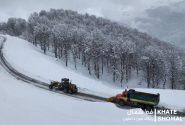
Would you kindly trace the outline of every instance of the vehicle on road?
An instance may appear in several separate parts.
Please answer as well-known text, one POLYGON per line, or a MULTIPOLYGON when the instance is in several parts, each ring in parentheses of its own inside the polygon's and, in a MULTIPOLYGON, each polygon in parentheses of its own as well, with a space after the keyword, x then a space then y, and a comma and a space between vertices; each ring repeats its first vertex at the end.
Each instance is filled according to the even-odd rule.
POLYGON ((68 78, 62 78, 61 82, 56 81, 52 81, 49 86, 49 89, 52 90, 56 90, 66 92, 64 93, 74 94, 78 92, 78 89, 76 85, 71 83, 68 78))
POLYGON ((129 89, 131 90, 126 91, 128 90, 123 91, 122 93, 115 96, 107 99, 108 102, 112 102, 118 104, 122 106, 125 105, 134 107, 138 107, 146 109, 150 109, 153 108, 158 105, 160 98, 160 94, 158 93, 159 94, 154 94, 142 92, 136 91, 133 89, 129 89))

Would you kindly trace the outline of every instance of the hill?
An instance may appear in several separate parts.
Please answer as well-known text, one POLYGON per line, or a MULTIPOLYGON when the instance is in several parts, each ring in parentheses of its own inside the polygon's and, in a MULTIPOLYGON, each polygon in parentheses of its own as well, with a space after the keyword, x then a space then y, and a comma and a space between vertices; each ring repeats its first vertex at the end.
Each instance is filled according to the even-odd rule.
POLYGON ((43 10, 38 13, 31 14, 25 26, 24 20, 12 18, 7 21, 4 25, 6 32, 12 35, 22 35, 25 39, 37 46, 39 46, 44 53, 53 52, 55 57, 64 60, 66 66, 69 66, 69 62, 72 60, 76 69, 79 67, 78 62, 81 62, 91 76, 94 76, 98 79, 106 79, 111 77, 112 81, 119 86, 123 87, 124 86, 134 79, 144 86, 155 88, 185 89, 185 59, 183 51, 171 45, 150 36, 145 33, 141 33, 135 29, 131 29, 126 27, 102 18, 98 18, 87 14, 83 15, 71 10, 56 9, 52 9, 48 12, 43 10))

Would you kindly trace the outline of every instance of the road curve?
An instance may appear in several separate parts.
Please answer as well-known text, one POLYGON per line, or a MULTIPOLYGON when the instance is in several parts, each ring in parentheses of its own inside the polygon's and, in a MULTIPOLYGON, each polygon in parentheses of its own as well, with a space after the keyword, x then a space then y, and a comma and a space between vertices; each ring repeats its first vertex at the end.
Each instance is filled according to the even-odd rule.
MULTIPOLYGON (((6 41, 6 37, 2 36, 0 36, 3 39, 1 43, 0 44, 0 63, 4 69, 14 77, 17 79, 33 85, 40 88, 47 90, 51 91, 52 90, 49 90, 49 84, 36 79, 30 77, 21 73, 11 66, 11 65, 6 59, 3 54, 3 48, 4 44, 6 41)), ((94 95, 81 92, 79 92, 76 94, 75 95, 67 94, 61 91, 53 91, 54 92, 65 95, 76 98, 88 101, 97 102, 97 101, 99 102, 106 101, 106 98, 94 95)))
MULTIPOLYGON (((6 37, 2 36, 0 36, 0 38, 4 38, 3 39, 2 43, 0 40, 0 66, 1 64, 3 68, 10 74, 15 78, 17 79, 33 85, 40 88, 53 92, 57 93, 71 97, 76 98, 83 100, 94 102, 106 102, 106 98, 104 97, 102 97, 94 95, 81 92, 79 92, 76 94, 75 95, 67 94, 61 91, 53 91, 49 90, 49 84, 36 79, 32 78, 21 73, 11 66, 11 65, 6 59, 3 54, 3 48, 4 44, 6 41, 6 37)), ((180 116, 185 117, 185 111, 181 112, 178 111, 177 114, 177 116, 180 116)), ((170 109, 163 107, 156 107, 157 111, 159 109, 164 109, 162 110, 166 109, 170 110, 170 109)), ((121 107, 117 105, 117 107, 125 109, 130 109, 126 106, 121 106, 121 107)), ((80 87, 79 90, 81 89, 82 90, 80 87)))

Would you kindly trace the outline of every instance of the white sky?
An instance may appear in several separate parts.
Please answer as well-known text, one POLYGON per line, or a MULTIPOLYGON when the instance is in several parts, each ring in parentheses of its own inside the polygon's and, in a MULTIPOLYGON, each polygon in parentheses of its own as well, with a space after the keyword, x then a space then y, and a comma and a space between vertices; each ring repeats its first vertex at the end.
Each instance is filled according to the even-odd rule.
POLYGON ((0 21, 6 21, 8 17, 18 17, 27 18, 31 12, 32 13, 34 11, 38 11, 42 9, 59 8, 69 9, 76 10, 80 12, 87 12, 91 14, 94 14, 98 16, 103 16, 103 17, 111 19, 115 21, 125 20, 129 20, 129 21, 136 17, 141 15, 145 9, 164 4, 167 4, 179 1, 182 1, 180 0, 0 0, 0 21))

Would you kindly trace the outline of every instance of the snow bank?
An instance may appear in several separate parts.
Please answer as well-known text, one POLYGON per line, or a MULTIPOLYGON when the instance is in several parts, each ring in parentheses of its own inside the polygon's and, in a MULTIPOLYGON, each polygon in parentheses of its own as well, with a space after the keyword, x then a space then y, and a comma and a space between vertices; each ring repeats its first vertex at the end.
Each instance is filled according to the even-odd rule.
MULTIPOLYGON (((18 38, 14 37, 7 36, 8 38, 6 44, 5 42, 4 50, 4 54, 8 61, 19 71, 32 77, 45 81, 49 83, 51 79, 52 80, 59 80, 59 82, 61 78, 66 77, 70 78, 72 82, 76 84, 86 92, 107 97, 113 96, 123 91, 123 90, 118 88, 107 86, 106 85, 106 84, 99 80, 97 80, 84 76, 76 71, 72 70, 71 69, 64 66, 58 61, 54 58, 43 54, 39 49, 33 46, 29 43, 28 42, 18 38)), ((156 93, 160 93, 161 97, 160 103, 159 105, 180 110, 184 110, 185 108, 185 100, 183 99, 185 96, 185 91, 175 90, 143 89, 136 89, 138 90, 146 92, 156 93)))
POLYGON ((96 103, 84 101, 66 96, 62 96, 53 92, 40 89, 12 78, 10 75, 3 71, 1 65, 0 68, 0 112, 0 125, 59 125, 63 124, 72 125, 100 125, 104 124, 108 125, 112 125, 114 124, 119 125, 124 124, 122 120, 124 115, 126 115, 127 110, 123 110, 115 107, 113 104, 105 103, 96 103))

